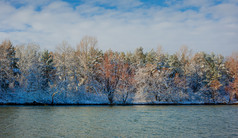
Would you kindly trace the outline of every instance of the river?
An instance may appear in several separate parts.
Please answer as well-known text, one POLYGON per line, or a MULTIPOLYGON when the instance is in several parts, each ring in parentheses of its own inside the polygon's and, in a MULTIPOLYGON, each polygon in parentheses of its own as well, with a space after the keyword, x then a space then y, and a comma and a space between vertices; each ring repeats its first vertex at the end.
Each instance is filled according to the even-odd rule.
POLYGON ((207 106, 203 105, 190 105, 188 106, 0 106, 0 137, 55 137, 238 137, 238 105, 211 105, 207 106))

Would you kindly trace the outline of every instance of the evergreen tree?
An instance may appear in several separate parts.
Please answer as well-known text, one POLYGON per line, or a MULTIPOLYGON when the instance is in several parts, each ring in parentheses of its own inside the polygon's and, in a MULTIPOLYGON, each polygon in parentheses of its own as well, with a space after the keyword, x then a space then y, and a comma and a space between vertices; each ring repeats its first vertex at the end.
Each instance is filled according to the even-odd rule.
POLYGON ((0 44, 0 80, 1 88, 4 90, 8 89, 10 84, 14 84, 12 85, 15 86, 19 84, 16 80, 17 75, 21 74, 20 73, 18 66, 18 60, 15 56, 15 49, 11 42, 8 40, 6 40, 1 43, 3 44, 0 44))
POLYGON ((173 78, 177 75, 181 76, 183 73, 183 72, 181 68, 181 64, 177 56, 177 55, 174 54, 174 55, 169 56, 168 63, 170 71, 171 69, 171 73, 170 77, 173 78))
POLYGON ((152 49, 151 51, 147 53, 145 58, 146 64, 155 64, 156 62, 156 52, 152 49))
POLYGON ((225 70, 224 57, 222 56, 216 56, 216 55, 212 53, 211 55, 207 54, 204 55, 205 63, 206 63, 205 66, 206 77, 205 81, 207 88, 207 93, 206 91, 207 96, 210 96, 212 101, 215 102, 217 97, 219 94, 219 89, 220 89, 222 85, 221 80, 225 70))
POLYGON ((143 49, 144 48, 140 47, 136 49, 134 53, 134 55, 136 62, 137 66, 143 66, 145 62, 145 57, 146 57, 143 51, 143 49))
POLYGON ((50 54, 48 50, 45 50, 42 54, 41 58, 41 62, 42 66, 41 64, 42 81, 41 84, 42 82, 41 86, 43 90, 45 90, 49 87, 49 83, 53 81, 55 69, 53 61, 53 57, 52 54, 50 54))

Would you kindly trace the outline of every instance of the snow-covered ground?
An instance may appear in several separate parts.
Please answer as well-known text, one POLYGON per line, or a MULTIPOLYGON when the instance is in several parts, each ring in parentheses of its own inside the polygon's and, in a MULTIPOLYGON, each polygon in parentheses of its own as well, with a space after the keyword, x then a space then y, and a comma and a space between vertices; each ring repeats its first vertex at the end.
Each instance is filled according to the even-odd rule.
MULTIPOLYGON (((19 91, 14 91, 1 93, 0 98, 0 104, 52 104, 52 96, 53 92, 36 91, 34 92, 27 92, 23 90, 17 90, 19 91)), ((84 104, 88 105, 93 104, 110 104, 110 103, 106 94, 99 94, 80 91, 82 92, 68 93, 67 92, 56 94, 53 98, 53 104, 84 104)), ((129 95, 127 101, 123 103, 119 95, 115 95, 114 101, 113 104, 166 104, 187 104, 185 105, 194 104, 238 104, 238 101, 235 100, 231 102, 229 102, 229 98, 230 97, 226 96, 222 99, 217 99, 217 101, 211 101, 200 98, 192 98, 189 100, 171 101, 156 101, 152 99, 146 99, 141 97, 134 94, 133 95, 129 95)))

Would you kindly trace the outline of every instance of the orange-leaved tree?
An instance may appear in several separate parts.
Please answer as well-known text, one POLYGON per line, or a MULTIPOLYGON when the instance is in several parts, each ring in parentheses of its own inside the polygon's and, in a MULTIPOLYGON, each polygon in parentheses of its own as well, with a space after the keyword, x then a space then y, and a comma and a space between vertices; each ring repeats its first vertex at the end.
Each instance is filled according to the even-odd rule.
POLYGON ((104 53, 103 58, 102 62, 97 64, 97 69, 98 71, 96 77, 98 79, 96 79, 99 83, 101 85, 102 91, 106 93, 108 97, 108 99, 111 105, 114 101, 114 96, 116 89, 118 86, 122 70, 122 64, 120 63, 119 56, 117 53, 114 53, 110 50, 104 53))
POLYGON ((121 98, 123 103, 126 103, 128 99, 128 98, 130 95, 134 90, 134 82, 135 82, 134 78, 135 72, 135 68, 134 68, 128 63, 119 62, 123 65, 120 66, 122 67, 121 70, 120 77, 121 75, 120 80, 118 86, 117 91, 119 94, 121 98))
POLYGON ((230 82, 228 87, 227 88, 228 93, 229 91, 230 98, 230 102, 232 99, 233 101, 234 95, 237 100, 238 98, 238 53, 235 54, 235 52, 232 56, 227 59, 226 63, 226 67, 228 70, 229 74, 231 77, 231 82, 230 82))

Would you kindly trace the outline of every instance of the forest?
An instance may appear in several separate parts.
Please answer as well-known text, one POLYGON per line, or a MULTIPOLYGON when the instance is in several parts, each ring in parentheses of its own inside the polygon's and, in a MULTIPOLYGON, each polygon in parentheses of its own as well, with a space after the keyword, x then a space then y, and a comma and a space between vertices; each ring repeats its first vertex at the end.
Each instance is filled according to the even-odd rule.
POLYGON ((10 40, 3 41, 0 45, 0 104, 7 104, 11 103, 20 104, 32 103, 51 104, 210 104, 229 104, 236 103, 238 98, 238 53, 235 53, 230 56, 226 57, 212 53, 199 52, 194 53, 185 46, 173 54, 164 53, 161 47, 144 53, 142 46, 131 52, 118 52, 110 50, 104 51, 97 48, 97 39, 90 36, 85 36, 75 48, 71 46, 67 42, 63 42, 56 47, 54 51, 45 50, 41 50, 39 45, 31 43, 27 44, 14 46, 10 40))

